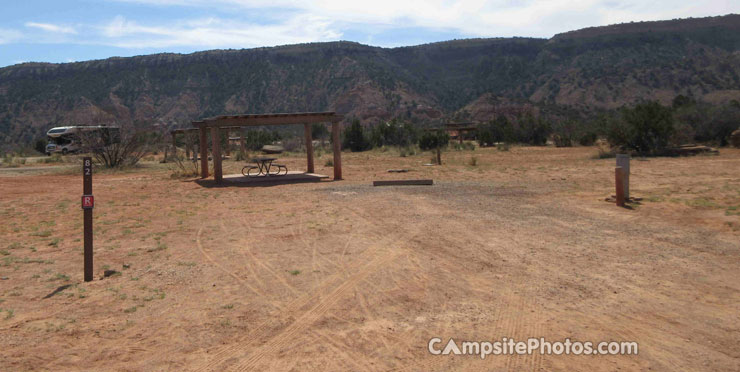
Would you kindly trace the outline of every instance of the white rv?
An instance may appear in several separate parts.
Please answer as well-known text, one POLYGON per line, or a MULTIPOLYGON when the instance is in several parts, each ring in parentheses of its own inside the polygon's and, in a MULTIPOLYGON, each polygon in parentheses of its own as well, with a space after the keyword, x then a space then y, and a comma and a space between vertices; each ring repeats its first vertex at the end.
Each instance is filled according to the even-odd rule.
POLYGON ((79 152, 82 148, 81 137, 82 134, 99 136, 102 141, 106 146, 119 141, 119 127, 109 126, 67 126, 65 127, 57 127, 50 129, 47 133, 48 143, 45 151, 48 156, 54 153, 61 153, 65 155, 69 153, 79 152))

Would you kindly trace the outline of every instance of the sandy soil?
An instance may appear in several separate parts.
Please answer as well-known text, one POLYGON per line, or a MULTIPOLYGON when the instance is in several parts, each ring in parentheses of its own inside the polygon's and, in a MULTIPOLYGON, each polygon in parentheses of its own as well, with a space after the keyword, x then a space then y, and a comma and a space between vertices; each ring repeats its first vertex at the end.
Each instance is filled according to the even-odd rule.
MULTIPOLYGON (((613 193, 613 159, 593 159, 595 149, 513 148, 508 153, 490 149, 446 152, 444 166, 428 167, 429 154, 400 157, 396 151, 343 154, 345 181, 258 187, 209 188, 188 180, 169 179, 170 170, 150 163, 140 170, 95 175, 95 281, 82 282, 81 177, 73 170, 64 174, 0 172, 0 370, 114 371, 313 371, 447 371, 451 370, 522 371, 526 370, 615 371, 740 371, 740 150, 723 149, 719 156, 632 160, 632 195, 644 198, 634 209, 621 209, 603 200, 613 193), (493 342, 502 338, 595 341, 638 341, 640 355, 622 356, 525 355, 480 357, 430 355, 426 344, 432 338, 493 342), (371 179, 435 178, 435 186, 371 187, 371 179), (409 174, 387 174, 390 168, 410 168, 409 174), (116 273, 104 278, 105 269, 116 273)), ((326 153, 317 159, 317 172, 331 174, 326 153)), ((299 156, 284 159, 291 170, 306 167, 299 156)), ((237 171, 239 163, 227 161, 227 173, 237 171)))

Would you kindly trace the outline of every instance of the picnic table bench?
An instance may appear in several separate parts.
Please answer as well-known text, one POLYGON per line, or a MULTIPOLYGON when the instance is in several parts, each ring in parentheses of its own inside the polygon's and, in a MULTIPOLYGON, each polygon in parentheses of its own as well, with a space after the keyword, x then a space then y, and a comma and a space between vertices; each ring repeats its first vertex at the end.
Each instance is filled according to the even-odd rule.
POLYGON ((268 157, 257 157, 250 160, 257 165, 248 165, 242 168, 242 175, 249 177, 278 176, 283 176, 288 174, 287 165, 272 163, 278 158, 268 157))

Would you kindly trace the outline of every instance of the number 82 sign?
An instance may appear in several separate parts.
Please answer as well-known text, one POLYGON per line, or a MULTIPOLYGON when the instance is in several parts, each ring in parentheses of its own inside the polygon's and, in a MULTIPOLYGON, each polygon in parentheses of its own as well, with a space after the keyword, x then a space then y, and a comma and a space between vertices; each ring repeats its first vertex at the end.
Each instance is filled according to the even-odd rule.
POLYGON ((92 209, 94 206, 94 198, 92 194, 92 159, 86 156, 83 160, 83 186, 84 192, 82 196, 82 209, 92 209))

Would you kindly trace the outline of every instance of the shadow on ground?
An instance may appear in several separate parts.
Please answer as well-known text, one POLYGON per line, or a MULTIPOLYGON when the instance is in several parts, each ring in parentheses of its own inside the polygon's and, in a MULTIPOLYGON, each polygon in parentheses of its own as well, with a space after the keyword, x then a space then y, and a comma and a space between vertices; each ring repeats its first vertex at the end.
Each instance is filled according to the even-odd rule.
POLYGON ((322 182, 322 180, 328 180, 328 176, 320 174, 310 173, 302 173, 296 172, 281 176, 270 176, 248 177, 238 174, 223 176, 223 184, 217 184, 214 179, 199 179, 194 181, 201 186, 209 188, 216 187, 266 187, 290 184, 314 182, 322 182))

